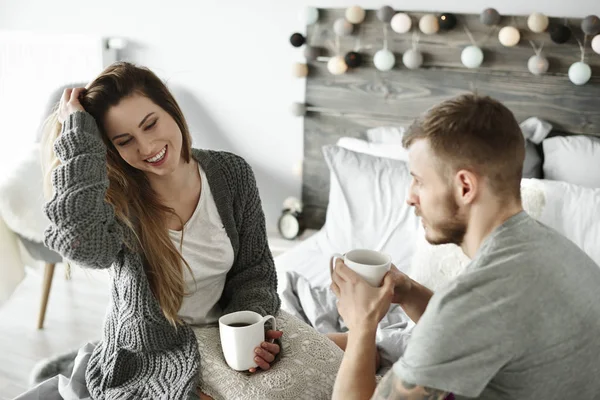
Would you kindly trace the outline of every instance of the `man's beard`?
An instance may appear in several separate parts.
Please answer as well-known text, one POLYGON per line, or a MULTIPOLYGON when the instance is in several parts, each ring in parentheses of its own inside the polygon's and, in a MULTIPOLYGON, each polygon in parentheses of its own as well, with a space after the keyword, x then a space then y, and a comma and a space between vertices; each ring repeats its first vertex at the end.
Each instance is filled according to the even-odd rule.
MULTIPOLYGON (((467 224, 461 215, 459 207, 450 194, 449 194, 444 203, 445 212, 443 213, 448 216, 441 221, 436 222, 435 226, 427 225, 426 240, 433 245, 452 244, 461 245, 467 230, 467 224)), ((415 209, 415 214, 420 215, 419 211, 415 209)))

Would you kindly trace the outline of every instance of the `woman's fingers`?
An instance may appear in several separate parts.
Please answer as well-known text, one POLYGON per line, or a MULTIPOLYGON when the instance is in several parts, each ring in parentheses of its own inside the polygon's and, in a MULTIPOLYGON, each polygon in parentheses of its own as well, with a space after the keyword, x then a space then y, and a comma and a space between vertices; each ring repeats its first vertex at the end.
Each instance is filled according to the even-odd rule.
POLYGON ((62 104, 66 104, 69 100, 71 98, 71 94, 73 90, 72 88, 68 88, 63 91, 62 100, 62 104))
POLYGON ((260 368, 264 370, 266 370, 270 369, 270 364, 259 356, 255 356, 255 361, 260 368))
POLYGON ((262 348, 268 352, 274 355, 278 354, 280 351, 280 346, 274 343, 264 342, 261 345, 262 348))
POLYGON ((74 88, 71 92, 70 98, 70 102, 75 105, 76 104, 80 104, 79 97, 81 93, 86 89, 82 87, 77 87, 79 88, 74 88))
POLYGON ((263 348, 257 348, 255 351, 256 356, 260 358, 264 361, 268 363, 270 363, 274 361, 275 357, 275 355, 268 351, 263 348))

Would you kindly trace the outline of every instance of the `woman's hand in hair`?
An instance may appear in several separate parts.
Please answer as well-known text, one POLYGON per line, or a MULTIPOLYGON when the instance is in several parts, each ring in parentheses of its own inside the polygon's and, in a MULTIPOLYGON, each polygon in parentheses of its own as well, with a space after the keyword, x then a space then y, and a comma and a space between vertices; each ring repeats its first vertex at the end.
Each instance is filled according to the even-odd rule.
POLYGON ((80 96, 86 89, 82 87, 77 88, 69 88, 64 90, 61 98, 58 110, 58 119, 61 124, 67 119, 69 115, 75 112, 80 111, 85 111, 79 100, 80 96))

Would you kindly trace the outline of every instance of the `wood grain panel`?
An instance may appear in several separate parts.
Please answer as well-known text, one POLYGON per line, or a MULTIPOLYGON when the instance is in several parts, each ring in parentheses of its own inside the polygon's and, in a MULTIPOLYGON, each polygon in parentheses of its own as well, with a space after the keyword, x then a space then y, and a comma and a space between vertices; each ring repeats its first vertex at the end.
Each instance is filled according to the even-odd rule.
MULTIPOLYGON (((504 16, 501 25, 513 25, 521 30, 521 43, 508 49, 498 42, 498 28, 490 28, 480 23, 478 15, 458 14, 459 24, 453 31, 430 35, 419 34, 419 49, 426 56, 423 68, 409 71, 402 65, 401 58, 403 52, 412 47, 413 33, 399 35, 387 27, 388 48, 396 54, 396 65, 390 72, 377 71, 372 64, 372 55, 384 45, 384 24, 377 20, 373 10, 368 10, 365 21, 356 27, 352 36, 336 39, 332 29, 334 21, 344 15, 344 9, 320 10, 319 24, 307 28, 307 40, 309 44, 323 48, 325 57, 310 63, 306 87, 306 102, 309 109, 304 125, 304 156, 302 197, 305 207, 305 218, 310 228, 317 229, 323 225, 326 213, 329 187, 329 173, 321 151, 322 145, 335 143, 340 137, 346 136, 364 138, 366 130, 372 127, 389 125, 408 126, 414 118, 439 102, 462 93, 475 91, 499 99, 511 109, 519 122, 533 115, 546 120, 562 133, 600 135, 600 56, 592 52, 586 38, 586 60, 592 67, 594 76, 587 85, 577 86, 569 81, 567 74, 569 66, 580 59, 580 50, 576 38, 583 42, 584 36, 579 27, 582 20, 551 18, 551 23, 568 23, 575 33, 569 42, 561 45, 554 44, 547 33, 536 34, 529 31, 526 24, 526 16, 504 16), (332 76, 326 69, 327 56, 346 53, 358 48, 365 59, 364 65, 341 76, 332 76), (466 25, 485 54, 485 61, 481 68, 473 70, 462 67, 460 55, 463 48, 471 44, 462 25, 466 25), (530 41, 534 42, 538 47, 544 44, 544 53, 550 61, 550 72, 543 76, 534 76, 527 69, 527 61, 534 53, 530 41)), ((415 27, 423 13, 410 13, 415 27)))

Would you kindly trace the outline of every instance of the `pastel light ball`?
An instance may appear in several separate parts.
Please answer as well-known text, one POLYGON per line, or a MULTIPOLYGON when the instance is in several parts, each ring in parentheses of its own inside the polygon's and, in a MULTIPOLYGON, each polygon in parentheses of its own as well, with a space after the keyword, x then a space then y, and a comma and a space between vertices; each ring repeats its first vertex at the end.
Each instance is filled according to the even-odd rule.
POLYGON ((384 6, 377 10, 376 15, 378 19, 382 22, 387 23, 389 23, 393 17, 395 13, 395 11, 392 7, 388 6, 384 6))
POLYGON ((363 22, 365 18, 366 14, 365 10, 362 7, 358 6, 354 6, 347 8, 345 14, 346 20, 353 24, 359 24, 363 22))
POLYGON ((537 76, 545 74, 549 68, 549 62, 547 58, 541 55, 535 55, 530 57, 528 61, 528 68, 531 73, 537 76))
POLYGON ((583 62, 576 62, 570 66, 568 73, 569 79, 576 85, 584 85, 590 80, 592 73, 591 69, 589 65, 583 62))
POLYGON ((479 47, 475 46, 468 46, 462 51, 461 56, 461 61, 465 67, 473 69, 480 67, 483 62, 484 58, 483 51, 479 47))
POLYGON ((292 72, 294 77, 301 78, 306 77, 308 74, 308 67, 306 64, 302 63, 296 63, 293 65, 292 72))
POLYGON ((591 45, 592 48, 595 53, 600 54, 600 35, 596 35, 592 40, 591 45))
POLYGON ((437 33, 439 30, 439 24, 438 20, 436 16, 432 14, 427 14, 420 18, 419 25, 419 29, 425 34, 431 35, 437 33))
POLYGON ((506 26, 501 29, 498 36, 500 43, 504 46, 508 47, 512 47, 518 44, 520 40, 520 33, 518 29, 514 27, 510 26, 506 26))
POLYGON ((581 24, 581 28, 583 32, 587 35, 592 36, 596 35, 600 33, 600 18, 595 15, 589 15, 582 20, 581 24))
POLYGON ((299 15, 299 19, 301 23, 303 23, 307 25, 311 25, 317 22, 319 17, 319 12, 317 8, 313 7, 306 7, 301 10, 301 11, 299 15))
POLYGON ((485 25, 490 26, 497 25, 499 24, 501 20, 501 16, 497 10, 493 8, 486 8, 480 15, 480 21, 485 25))
POLYGON ((394 66, 396 62, 394 54, 390 51, 386 49, 383 49, 376 52, 373 59, 374 64, 377 69, 381 71, 387 71, 391 70, 394 66))
POLYGON ((335 56, 330 59, 327 64, 327 67, 330 73, 334 75, 339 75, 343 74, 347 71, 348 67, 344 60, 344 58, 340 56, 335 56))
POLYGON ((394 32, 401 34, 409 32, 412 26, 412 20, 408 14, 404 13, 396 13, 392 18, 390 22, 391 27, 394 32))
POLYGON ((404 53, 402 59, 403 63, 407 68, 412 70, 417 69, 421 67, 423 63, 423 54, 419 51, 414 49, 410 49, 404 53))
POLYGON ((527 23, 528 27, 531 31, 536 33, 540 33, 544 32, 548 28, 549 22, 549 18, 545 15, 541 13, 536 13, 531 14, 528 18, 527 23))
POLYGON ((338 18, 334 23, 333 28, 335 33, 339 36, 347 36, 353 33, 354 26, 344 18, 338 18))

